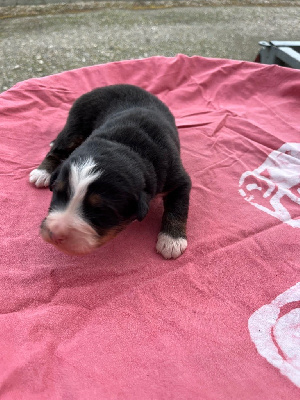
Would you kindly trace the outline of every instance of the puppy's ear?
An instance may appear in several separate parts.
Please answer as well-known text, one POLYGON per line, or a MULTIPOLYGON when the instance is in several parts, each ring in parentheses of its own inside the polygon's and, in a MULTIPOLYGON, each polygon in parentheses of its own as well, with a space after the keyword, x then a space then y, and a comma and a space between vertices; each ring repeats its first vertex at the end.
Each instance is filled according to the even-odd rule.
POLYGON ((53 191, 53 188, 56 180, 59 174, 60 168, 61 167, 57 167, 51 175, 50 180, 49 187, 50 191, 53 191))
POLYGON ((143 191, 140 195, 139 197, 137 211, 137 217, 138 221, 142 221, 146 216, 149 210, 149 202, 150 200, 148 195, 143 191))

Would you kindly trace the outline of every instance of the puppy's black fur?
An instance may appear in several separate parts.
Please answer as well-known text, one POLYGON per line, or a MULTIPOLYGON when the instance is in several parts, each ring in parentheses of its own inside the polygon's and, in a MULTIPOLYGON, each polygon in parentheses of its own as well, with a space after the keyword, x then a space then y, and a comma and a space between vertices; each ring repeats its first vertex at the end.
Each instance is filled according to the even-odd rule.
POLYGON ((96 89, 80 97, 72 106, 65 126, 53 143, 51 149, 38 169, 46 170, 51 176, 50 187, 53 192, 50 211, 58 205, 68 202, 70 195, 67 182, 70 165, 80 159, 91 157, 96 161, 97 169, 103 171, 100 178, 90 184, 82 206, 83 218, 101 235, 105 235, 109 229, 123 226, 135 219, 142 220, 148 212, 150 200, 160 193, 164 194, 164 210, 161 231, 173 238, 186 238, 186 224, 188 213, 190 188, 191 184, 190 179, 183 167, 180 157, 180 145, 174 118, 167 106, 156 97, 140 88, 130 85, 114 85, 96 89))

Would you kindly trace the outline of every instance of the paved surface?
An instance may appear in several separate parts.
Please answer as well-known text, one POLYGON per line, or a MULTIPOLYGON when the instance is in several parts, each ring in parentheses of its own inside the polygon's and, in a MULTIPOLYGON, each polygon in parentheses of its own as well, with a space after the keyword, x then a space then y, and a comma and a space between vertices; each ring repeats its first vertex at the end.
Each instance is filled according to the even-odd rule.
POLYGON ((62 71, 116 60, 140 58, 156 55, 173 56, 180 53, 210 57, 228 58, 253 61, 259 50, 258 41, 263 40, 300 40, 300 8, 291 6, 270 7, 256 6, 223 6, 156 8, 151 7, 142 9, 131 8, 123 9, 109 7, 97 10, 68 13, 66 8, 55 15, 47 14, 32 16, 8 18, 3 13, 0 22, 0 91, 5 90, 21 80, 57 73, 62 71))

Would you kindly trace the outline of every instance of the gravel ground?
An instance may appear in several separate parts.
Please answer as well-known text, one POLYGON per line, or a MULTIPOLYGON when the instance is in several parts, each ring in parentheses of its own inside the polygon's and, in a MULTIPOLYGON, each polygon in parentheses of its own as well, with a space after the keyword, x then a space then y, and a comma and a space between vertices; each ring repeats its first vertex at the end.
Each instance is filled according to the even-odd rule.
POLYGON ((0 68, 0 91, 6 90, 17 82, 34 77, 40 77, 76 68, 118 60, 141 58, 157 55, 172 56, 180 53, 210 57, 227 58, 253 61, 259 50, 258 41, 263 40, 300 40, 300 8, 291 6, 272 7, 268 6, 241 6, 226 5, 220 6, 190 7, 186 6, 166 8, 162 7, 122 8, 111 7, 68 13, 68 8, 57 10, 58 14, 38 13, 42 15, 7 18, 11 16, 0 11, 0 57, 2 61, 0 68))

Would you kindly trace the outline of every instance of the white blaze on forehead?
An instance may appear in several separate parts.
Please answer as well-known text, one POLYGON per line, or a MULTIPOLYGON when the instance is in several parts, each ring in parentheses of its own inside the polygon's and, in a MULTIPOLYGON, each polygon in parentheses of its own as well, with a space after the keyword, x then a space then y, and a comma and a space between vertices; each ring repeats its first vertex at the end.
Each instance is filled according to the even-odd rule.
MULTIPOLYGON (((100 177, 103 171, 95 171, 96 164, 92 157, 88 157, 90 158, 80 160, 71 164, 70 171, 69 179, 69 183, 71 191, 71 197, 69 202, 64 210, 60 210, 60 212, 64 217, 68 216, 72 218, 75 215, 80 216, 80 209, 85 195, 90 184, 100 177)), ((49 214, 59 211, 55 210, 49 214)))
POLYGON ((95 171, 96 164, 92 157, 88 158, 71 164, 69 180, 72 196, 71 202, 80 203, 83 199, 87 191, 88 185, 101 176, 102 171, 95 171))

